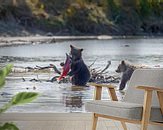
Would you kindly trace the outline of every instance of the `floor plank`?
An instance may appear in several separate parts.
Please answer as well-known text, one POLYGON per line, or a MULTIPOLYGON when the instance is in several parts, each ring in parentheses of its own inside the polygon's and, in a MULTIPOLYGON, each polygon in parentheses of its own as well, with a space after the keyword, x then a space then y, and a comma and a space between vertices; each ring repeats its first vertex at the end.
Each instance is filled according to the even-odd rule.
MULTIPOLYGON (((62 120, 58 121, 18 121, 14 122, 20 129, 21 130, 91 130, 91 121, 65 121, 62 120)), ((112 124, 110 125, 106 125, 106 121, 104 119, 103 121, 99 121, 97 126, 97 130, 122 130, 120 129, 115 125, 114 124, 113 126, 114 122, 109 124, 112 124)))
MULTIPOLYGON (((3 122, 12 122, 16 124, 20 130, 91 130, 92 121, 92 114, 90 113, 60 113, 62 114, 54 113, 13 113, 7 113, 5 114, 0 116, 0 123, 3 122)), ((115 123, 115 121, 110 120, 102 118, 99 118, 98 124, 97 126, 97 130, 122 130, 120 125, 115 123), (119 127, 121 128, 118 128, 119 127)))

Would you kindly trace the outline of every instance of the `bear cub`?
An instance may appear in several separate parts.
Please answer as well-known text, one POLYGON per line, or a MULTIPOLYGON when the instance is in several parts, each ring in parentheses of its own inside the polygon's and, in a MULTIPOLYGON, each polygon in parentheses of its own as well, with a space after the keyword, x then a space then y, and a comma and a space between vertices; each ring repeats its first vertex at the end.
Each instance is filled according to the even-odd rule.
POLYGON ((80 86, 86 86, 86 85, 90 78, 90 72, 88 68, 84 62, 82 58, 82 53, 83 49, 80 49, 75 47, 71 45, 70 44, 71 52, 70 50, 71 64, 71 69, 69 73, 68 74, 69 76, 73 76, 72 77, 71 81, 73 85, 80 86))
POLYGON ((122 75, 120 83, 119 90, 123 90, 125 87, 128 80, 130 80, 130 79, 132 75, 132 74, 137 67, 129 64, 124 61, 120 61, 122 62, 119 64, 117 69, 116 70, 117 73, 122 73, 122 75))

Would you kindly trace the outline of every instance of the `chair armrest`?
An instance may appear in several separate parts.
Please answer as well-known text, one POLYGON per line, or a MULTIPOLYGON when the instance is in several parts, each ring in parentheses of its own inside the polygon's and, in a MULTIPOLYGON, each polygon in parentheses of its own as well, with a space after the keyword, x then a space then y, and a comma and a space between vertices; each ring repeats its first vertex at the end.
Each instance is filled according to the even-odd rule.
POLYGON ((104 87, 112 89, 116 88, 116 86, 104 84, 91 83, 88 84, 88 85, 96 87, 104 87))
POLYGON ((118 99, 116 95, 115 89, 116 87, 112 85, 103 84, 89 83, 88 85, 96 87, 95 88, 95 92, 94 99, 97 100, 101 100, 102 88, 102 87, 106 87, 108 90, 110 96, 113 101, 118 101, 118 99))
POLYGON ((142 89, 146 91, 152 91, 163 92, 163 89, 161 88, 155 87, 143 86, 139 86, 135 88, 140 89, 142 89))

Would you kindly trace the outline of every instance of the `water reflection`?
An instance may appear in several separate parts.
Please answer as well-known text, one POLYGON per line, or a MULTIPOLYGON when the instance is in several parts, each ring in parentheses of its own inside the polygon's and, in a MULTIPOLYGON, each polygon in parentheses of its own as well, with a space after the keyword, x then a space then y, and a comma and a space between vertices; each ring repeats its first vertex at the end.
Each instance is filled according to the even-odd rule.
POLYGON ((81 108, 83 104, 82 101, 82 95, 77 95, 79 96, 75 95, 77 96, 69 95, 67 96, 66 96, 64 100, 65 102, 66 107, 73 108, 77 108, 75 107, 80 108, 81 108))
POLYGON ((83 107, 84 104, 83 101, 85 91, 89 89, 88 87, 82 86, 71 86, 68 88, 66 88, 66 93, 63 93, 63 102, 65 106, 68 110, 66 111, 81 111, 83 107))

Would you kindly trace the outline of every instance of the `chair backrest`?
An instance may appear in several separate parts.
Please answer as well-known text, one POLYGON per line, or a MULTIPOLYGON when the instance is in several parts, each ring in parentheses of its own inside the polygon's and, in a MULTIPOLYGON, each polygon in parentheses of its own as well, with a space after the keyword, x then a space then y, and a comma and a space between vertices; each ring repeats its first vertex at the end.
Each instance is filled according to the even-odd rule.
MULTIPOLYGON (((144 91, 142 90, 136 89, 137 86, 147 86, 163 88, 163 69, 157 68, 153 68, 155 69, 138 69, 134 71, 129 82, 128 87, 126 94, 124 98, 124 101, 129 102, 143 104, 144 98, 144 91)), ((153 95, 152 104, 152 106, 159 106, 158 97, 157 99, 156 91, 153 95)))

